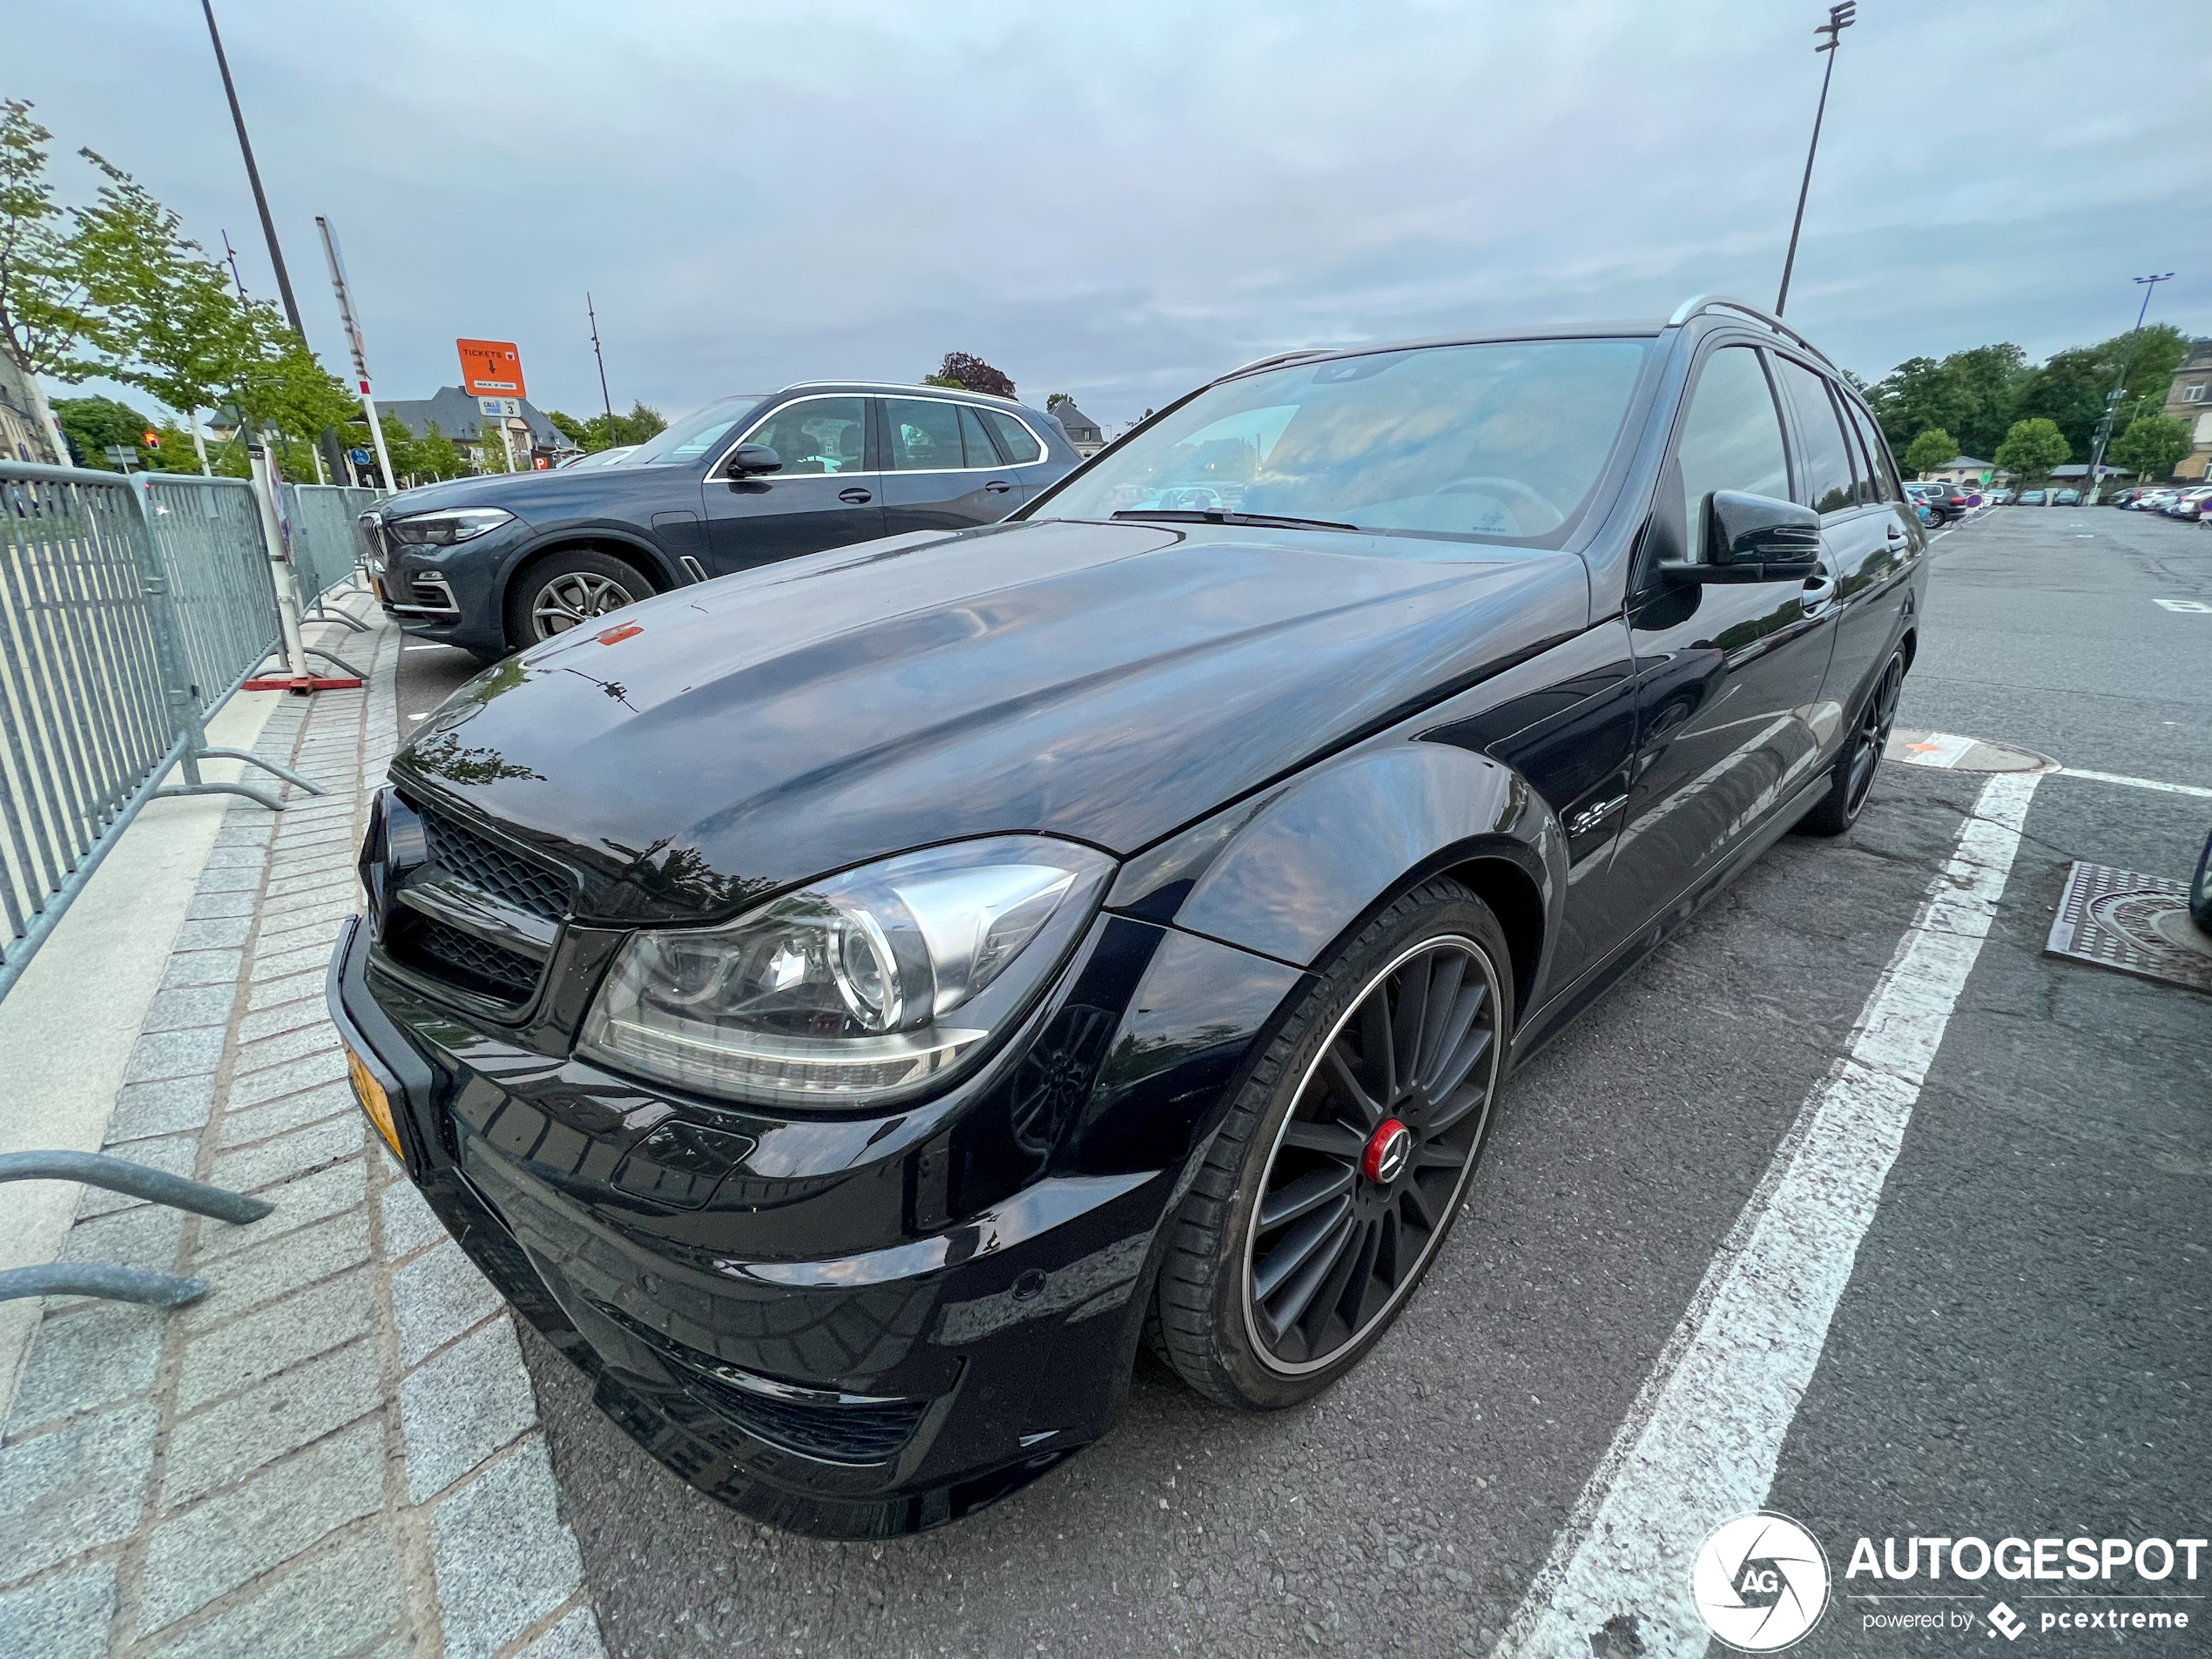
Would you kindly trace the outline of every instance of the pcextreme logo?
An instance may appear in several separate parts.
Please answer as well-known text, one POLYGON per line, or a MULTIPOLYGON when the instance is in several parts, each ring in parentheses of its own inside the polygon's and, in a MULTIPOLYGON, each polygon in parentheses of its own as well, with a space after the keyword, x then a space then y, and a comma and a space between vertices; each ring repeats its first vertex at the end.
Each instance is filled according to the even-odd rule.
POLYGON ((1727 1647, 1750 1653, 1773 1652, 1792 1646, 1813 1629, 1828 1606, 1831 1590, 1830 1568, 1824 1550, 1809 1531, 1791 1517, 1764 1509, 1723 1523, 1706 1538, 1692 1565, 1689 1586, 1693 1603, 1711 1635, 1727 1647))

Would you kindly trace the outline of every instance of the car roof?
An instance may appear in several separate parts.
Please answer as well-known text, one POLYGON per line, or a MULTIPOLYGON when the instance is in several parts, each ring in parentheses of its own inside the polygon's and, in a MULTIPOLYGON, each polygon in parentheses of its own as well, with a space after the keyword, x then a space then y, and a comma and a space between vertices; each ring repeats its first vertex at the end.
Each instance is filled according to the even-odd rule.
POLYGON ((863 380, 814 380, 790 383, 775 394, 764 395, 783 395, 796 391, 821 392, 851 392, 873 394, 893 392, 923 397, 934 396, 953 399, 970 399, 1012 408, 1029 408, 1020 399, 975 391, 969 388, 863 380))

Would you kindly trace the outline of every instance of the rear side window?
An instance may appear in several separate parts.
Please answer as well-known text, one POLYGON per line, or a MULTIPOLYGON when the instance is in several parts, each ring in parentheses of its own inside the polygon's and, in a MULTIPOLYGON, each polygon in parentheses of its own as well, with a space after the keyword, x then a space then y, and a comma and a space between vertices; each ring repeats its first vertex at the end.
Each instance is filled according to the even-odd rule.
POLYGON ((1843 428, 1824 379, 1792 360, 1776 358, 1780 383, 1795 416, 1805 455, 1807 475, 1801 481, 1797 500, 1824 514, 1856 506, 1860 464, 1843 428))
POLYGON ((981 421, 979 411, 964 404, 960 409, 960 423, 967 467, 973 469, 997 468, 1002 463, 981 421))
POLYGON ((1002 411, 985 410, 981 412, 983 420, 995 435, 1011 462, 1015 464, 1032 462, 1041 458, 1042 449, 1037 441, 1022 422, 1002 411))
POLYGON ((1871 492, 1863 497, 1872 503, 1893 502, 1899 499, 1900 490, 1887 448, 1866 412, 1847 398, 1844 405, 1866 453, 1870 465, 1869 483, 1871 492))
POLYGON ((1707 541, 1703 516, 1707 498, 1716 490, 1736 491, 1787 500, 1791 484, 1782 428, 1770 388, 1757 352, 1749 347, 1726 347, 1714 353, 1703 367, 1683 421, 1676 453, 1681 472, 1691 558, 1703 559, 1707 541))
POLYGON ((942 400, 892 398, 883 401, 890 440, 891 468, 897 470, 959 470, 964 464, 959 420, 959 406, 942 400))

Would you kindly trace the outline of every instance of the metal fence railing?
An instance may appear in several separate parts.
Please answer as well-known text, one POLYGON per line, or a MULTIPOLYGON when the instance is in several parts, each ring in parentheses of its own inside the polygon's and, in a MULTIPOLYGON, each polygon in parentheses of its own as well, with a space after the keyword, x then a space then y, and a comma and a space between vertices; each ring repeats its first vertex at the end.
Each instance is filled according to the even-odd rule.
POLYGON ((206 707, 217 703, 275 647, 280 633, 273 580, 263 536, 259 504, 248 481, 169 474, 139 475, 154 543, 169 587, 191 671, 189 690, 206 707))
POLYGON ((215 756, 247 761, 320 794, 315 786, 264 758, 206 745, 203 720, 258 664, 280 630, 266 541, 250 485, 198 480, 150 484, 120 475, 0 461, 0 996, 3 996, 138 811, 158 796, 221 792, 244 794, 275 809, 276 799, 245 785, 202 780, 199 762, 215 756), (185 782, 163 787, 159 780, 176 765, 185 782))
POLYGON ((351 580, 361 564, 361 550, 356 520, 380 496, 376 490, 335 486, 287 485, 282 492, 289 521, 292 554, 302 603, 311 607, 337 587, 351 580))

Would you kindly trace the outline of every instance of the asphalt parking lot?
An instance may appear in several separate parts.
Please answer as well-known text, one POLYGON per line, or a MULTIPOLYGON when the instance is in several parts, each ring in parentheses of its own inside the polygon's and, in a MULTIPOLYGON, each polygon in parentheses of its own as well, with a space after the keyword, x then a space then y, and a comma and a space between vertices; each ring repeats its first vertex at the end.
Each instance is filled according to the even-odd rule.
MULTIPOLYGON (((1148 1367, 1110 1439, 988 1513, 924 1537, 878 1545, 823 1544, 760 1529, 691 1492, 597 1414, 580 1379, 540 1343, 525 1343, 563 1494, 612 1654, 1419 1652, 1568 1651, 1530 1637, 1524 1598, 1577 1544, 1588 1486, 1646 1388, 1808 1101, 1824 1084, 1982 795, 1979 777, 1890 765, 1860 826, 1841 842, 1785 840, 1699 921, 1518 1074, 1466 1214, 1419 1298, 1360 1372, 1309 1408, 1266 1419, 1227 1415, 1148 1367)), ((2212 1530, 2212 1004, 2193 992, 2045 957, 2041 946, 2069 863, 2076 857, 2182 879, 2212 823, 2212 798, 2061 772, 2033 786, 1992 923, 1926 1072, 1802 1395, 1781 1400, 1769 1500, 1825 1540, 1838 1573, 1856 1535, 2202 1536, 2212 1530)), ((2212 601, 2212 537, 2195 527, 2107 509, 2000 509, 1943 536, 1902 725, 2007 740, 2110 779, 2212 786, 2212 615, 2167 610, 2158 599, 2212 601)), ((427 647, 402 656, 398 706, 405 730, 469 674, 458 653, 427 647)), ((1864 1631, 1850 1584, 1799 1653, 1923 1652, 1916 1636, 1864 1631)), ((1702 1651, 1645 1616, 1577 1632, 1597 1656, 1702 1651)))

